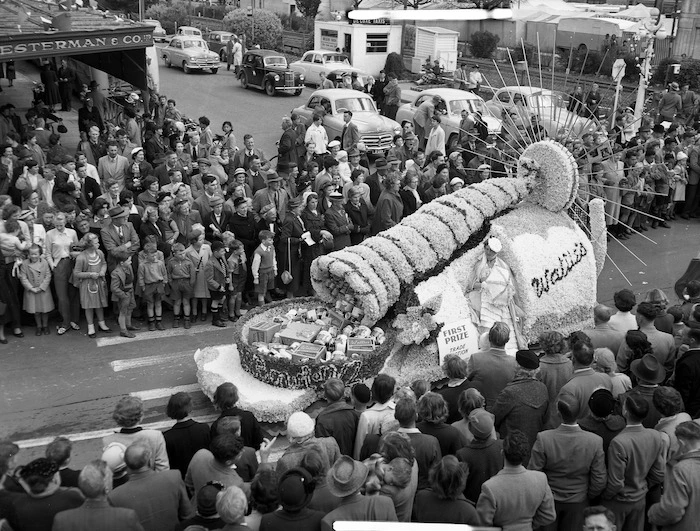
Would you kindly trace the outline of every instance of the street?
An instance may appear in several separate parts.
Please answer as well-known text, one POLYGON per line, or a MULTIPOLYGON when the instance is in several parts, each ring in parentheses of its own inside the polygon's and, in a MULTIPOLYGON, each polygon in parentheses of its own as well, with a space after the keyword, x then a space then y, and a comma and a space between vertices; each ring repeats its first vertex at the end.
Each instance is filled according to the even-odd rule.
MULTIPOLYGON (((146 407, 145 424, 161 427, 172 424, 163 412, 169 395, 179 390, 190 391, 195 401, 194 417, 212 420, 216 413, 210 402, 198 389, 195 365, 192 356, 196 349, 229 341, 230 331, 199 322, 190 330, 172 329, 168 318, 165 332, 138 332, 135 340, 120 338, 114 320, 107 321, 115 332, 88 339, 84 319, 81 332, 72 331, 61 337, 56 336, 54 325, 50 336, 34 337, 33 320, 25 323, 25 338, 19 340, 8 333, 9 344, 0 346, 3 363, 0 375, 0 437, 13 439, 26 448, 18 459, 22 464, 43 453, 46 443, 58 434, 81 440, 75 446, 74 469, 101 455, 101 435, 114 428, 112 410, 119 397, 131 393, 143 397, 146 407)), ((224 120, 230 120, 241 148, 244 134, 251 133, 268 158, 276 154, 275 143, 281 135, 281 118, 306 101, 314 89, 305 88, 301 96, 278 95, 272 98, 254 89, 244 90, 232 72, 222 67, 217 74, 204 73, 184 74, 181 69, 163 67, 161 60, 160 75, 161 93, 176 100, 179 110, 193 120, 207 115, 216 134, 224 120)), ((637 235, 624 243, 628 250, 613 240, 609 245, 610 256, 631 282, 638 297, 652 287, 662 288, 674 302, 673 284, 684 272, 690 259, 697 256, 700 221, 679 219, 668 229, 657 229, 645 233, 656 245, 637 235), (631 252, 643 260, 644 266, 631 252)), ((614 291, 629 286, 609 259, 598 281, 598 301, 611 304, 614 291)))

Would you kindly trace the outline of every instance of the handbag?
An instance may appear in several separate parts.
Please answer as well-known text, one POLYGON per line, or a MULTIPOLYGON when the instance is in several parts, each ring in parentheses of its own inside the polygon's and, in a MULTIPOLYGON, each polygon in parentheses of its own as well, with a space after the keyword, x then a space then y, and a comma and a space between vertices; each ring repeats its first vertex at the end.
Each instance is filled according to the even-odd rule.
POLYGON ((293 276, 291 272, 292 267, 291 266, 291 248, 290 241, 289 237, 287 241, 288 253, 288 267, 281 275, 281 279, 283 284, 287 285, 291 283, 293 279, 293 276))

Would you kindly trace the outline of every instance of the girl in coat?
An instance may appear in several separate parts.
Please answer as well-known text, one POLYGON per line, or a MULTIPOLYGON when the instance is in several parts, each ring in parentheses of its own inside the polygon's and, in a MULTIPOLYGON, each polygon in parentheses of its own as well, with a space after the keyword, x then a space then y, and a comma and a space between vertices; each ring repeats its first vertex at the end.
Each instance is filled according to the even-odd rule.
POLYGON ((81 240, 84 250, 77 256, 73 273, 74 281, 79 290, 81 306, 85 312, 88 329, 88 337, 94 338, 96 334, 93 315, 97 315, 99 329, 104 332, 111 332, 110 328, 106 325, 104 317, 104 309, 108 304, 106 275, 107 271, 107 264, 104 254, 99 248, 99 239, 97 235, 89 232, 81 240))
POLYGON ((205 267, 211 256, 211 247, 205 240, 203 227, 200 224, 201 229, 193 229, 190 235, 189 240, 190 245, 185 252, 195 267, 194 296, 192 300, 192 317, 194 321, 198 313, 198 301, 201 301, 201 321, 207 321, 208 303, 210 295, 205 276, 205 267))
POLYGON ((51 272, 48 262, 42 255, 42 248, 34 243, 29 249, 29 260, 24 260, 20 269, 20 280, 24 290, 24 303, 23 307, 26 312, 34 315, 36 326, 36 335, 49 334, 48 319, 49 313, 55 308, 50 288, 51 272))

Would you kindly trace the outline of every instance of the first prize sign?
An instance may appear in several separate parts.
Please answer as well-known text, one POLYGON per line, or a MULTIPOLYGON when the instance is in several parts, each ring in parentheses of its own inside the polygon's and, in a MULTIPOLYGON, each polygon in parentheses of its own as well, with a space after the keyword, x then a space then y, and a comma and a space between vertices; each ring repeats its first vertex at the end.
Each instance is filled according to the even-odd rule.
POLYGON ((438 336, 437 341, 439 351, 440 365, 446 356, 450 354, 457 355, 466 360, 470 354, 478 351, 478 340, 479 336, 477 328, 468 318, 464 320, 456 321, 445 323, 438 336))

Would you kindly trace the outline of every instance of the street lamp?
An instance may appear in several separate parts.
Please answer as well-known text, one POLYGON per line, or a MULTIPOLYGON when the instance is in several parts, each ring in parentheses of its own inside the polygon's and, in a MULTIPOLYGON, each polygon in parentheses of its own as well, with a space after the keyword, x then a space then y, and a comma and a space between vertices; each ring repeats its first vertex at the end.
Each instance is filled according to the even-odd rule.
POLYGON ((634 118, 634 128, 636 132, 640 126, 641 119, 643 112, 644 103, 646 98, 646 92, 651 72, 651 62, 654 55, 654 44, 655 40, 663 40, 668 36, 662 22, 655 25, 649 21, 644 23, 643 27, 639 30, 638 35, 640 39, 647 38, 647 41, 644 52, 644 60, 640 75, 637 98, 635 107, 634 118))

